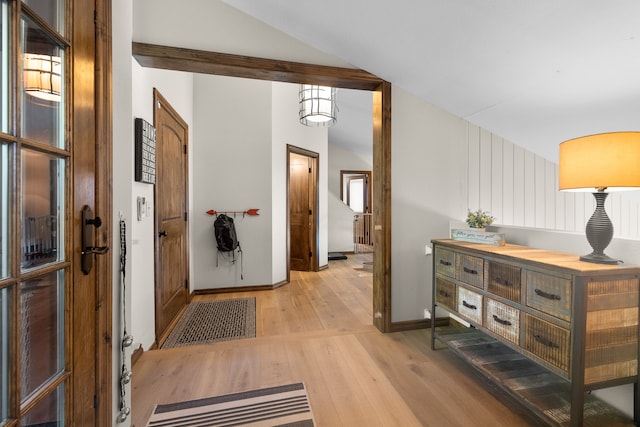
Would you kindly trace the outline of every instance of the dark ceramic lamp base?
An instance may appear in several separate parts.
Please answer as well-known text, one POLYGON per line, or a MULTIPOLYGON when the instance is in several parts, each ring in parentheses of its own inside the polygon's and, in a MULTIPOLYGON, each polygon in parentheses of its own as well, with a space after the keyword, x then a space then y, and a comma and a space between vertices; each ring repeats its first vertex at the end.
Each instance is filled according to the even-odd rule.
POLYGON ((609 244, 613 237, 613 226, 604 208, 604 202, 609 193, 599 192, 593 193, 596 200, 596 208, 593 214, 587 223, 586 228, 586 236, 588 241, 593 249, 593 253, 579 257, 581 261, 603 264, 617 264, 623 261, 614 259, 604 254, 604 250, 609 244))

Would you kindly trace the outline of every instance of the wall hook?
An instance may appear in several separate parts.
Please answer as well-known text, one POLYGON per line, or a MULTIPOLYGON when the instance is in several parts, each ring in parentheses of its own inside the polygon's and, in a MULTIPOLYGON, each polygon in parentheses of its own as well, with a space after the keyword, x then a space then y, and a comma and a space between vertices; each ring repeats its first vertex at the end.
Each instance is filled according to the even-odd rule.
POLYGON ((259 215, 258 210, 259 212, 259 209, 251 208, 253 209, 248 209, 244 211, 217 211, 212 209, 207 211, 206 214, 213 216, 215 215, 222 214, 233 214, 235 218, 236 214, 243 214, 243 218, 246 215, 254 216, 258 216, 259 215))

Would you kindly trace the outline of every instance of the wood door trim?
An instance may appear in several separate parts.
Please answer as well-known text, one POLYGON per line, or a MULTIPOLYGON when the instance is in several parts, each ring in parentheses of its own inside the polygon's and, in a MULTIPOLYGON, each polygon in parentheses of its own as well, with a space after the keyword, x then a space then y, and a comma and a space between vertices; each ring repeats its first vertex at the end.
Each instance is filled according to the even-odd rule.
MULTIPOLYGON (((112 113, 113 109, 112 96, 112 0, 95 0, 96 49, 95 58, 96 157, 102 161, 96 163, 96 209, 104 220, 100 230, 102 242, 112 248, 112 253, 117 250, 114 246, 112 225, 113 221, 113 157, 112 113)), ((96 351, 97 364, 96 394, 99 404, 96 410, 96 420, 99 426, 112 426, 112 396, 113 392, 112 363, 112 355, 113 341, 119 346, 122 338, 119 333, 116 341, 112 339, 113 309, 113 256, 96 257, 97 315, 97 331, 98 341, 96 351)))
POLYGON ((286 165, 286 204, 287 208, 286 221, 286 236, 287 282, 290 282, 290 210, 289 203, 290 181, 290 154, 293 153, 316 159, 315 160, 314 187, 315 188, 313 213, 312 213, 314 228, 314 236, 312 244, 314 248, 310 262, 314 271, 319 271, 319 259, 318 255, 319 249, 319 240, 318 236, 319 230, 318 218, 319 200, 318 194, 319 182, 319 176, 318 172, 319 164, 319 153, 314 152, 303 148, 287 144, 286 165))
POLYGON ((392 327, 391 296, 391 250, 392 246, 391 233, 391 153, 392 149, 391 140, 391 83, 384 81, 373 94, 373 198, 372 202, 373 212, 374 260, 374 276, 373 293, 374 325, 383 332, 390 332, 392 327))
POLYGON ((391 328, 391 154, 391 101, 392 87, 390 83, 362 70, 325 66, 219 53, 133 42, 132 53, 139 64, 145 67, 267 80, 294 83, 310 83, 350 89, 369 90, 373 92, 373 198, 372 202, 374 223, 374 296, 373 301, 374 325, 383 332, 389 332, 391 328))
MULTIPOLYGON (((156 312, 155 327, 156 342, 159 348, 169 335, 172 327, 177 321, 188 303, 190 302, 191 294, 187 288, 186 292, 186 304, 181 311, 164 331, 159 331, 159 326, 157 313, 158 307, 158 286, 160 251, 160 242, 158 237, 159 229, 159 223, 157 206, 158 194, 157 195, 158 187, 154 184, 154 271, 155 280, 154 287, 154 291, 156 308, 154 312, 156 312)), ((188 125, 180 115, 159 91, 155 87, 153 90, 153 116, 154 124, 157 124, 157 103, 161 104, 163 110, 167 113, 187 131, 184 142, 186 147, 185 156, 187 156, 189 140, 188 139, 188 125)), ((188 222, 185 218, 185 263, 186 267, 185 274, 185 278, 188 284, 190 280, 189 263, 189 241, 188 222)), ((188 158, 185 158, 184 165, 184 177, 186 181, 183 183, 185 188, 185 216, 189 206, 189 198, 188 183, 189 171, 188 158)))
POLYGON ((367 213, 370 213, 372 210, 372 170, 340 170, 340 199, 344 201, 344 187, 343 183, 345 175, 366 175, 368 180, 366 189, 367 193, 367 197, 368 205, 367 213))

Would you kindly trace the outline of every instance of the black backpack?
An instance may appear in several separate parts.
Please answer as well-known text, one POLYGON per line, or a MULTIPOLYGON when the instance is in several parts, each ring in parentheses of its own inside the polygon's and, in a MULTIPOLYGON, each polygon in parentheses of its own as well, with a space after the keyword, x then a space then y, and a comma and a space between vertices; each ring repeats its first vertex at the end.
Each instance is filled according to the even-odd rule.
MULTIPOLYGON (((241 259, 241 278, 243 281, 242 250, 238 240, 233 219, 224 214, 219 214, 214 223, 214 233, 218 251, 218 255, 224 252, 232 252, 232 262, 235 263, 235 253, 237 249, 241 259)), ((218 266, 218 259, 216 259, 216 266, 218 266)))
POLYGON ((218 251, 227 252, 235 251, 239 246, 233 218, 221 213, 214 222, 214 230, 218 251))

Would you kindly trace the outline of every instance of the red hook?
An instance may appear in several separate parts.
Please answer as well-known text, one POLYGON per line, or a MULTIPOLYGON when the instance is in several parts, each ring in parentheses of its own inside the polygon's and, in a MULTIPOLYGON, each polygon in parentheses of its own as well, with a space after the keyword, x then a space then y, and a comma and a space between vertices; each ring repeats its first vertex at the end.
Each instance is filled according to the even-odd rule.
POLYGON ((245 211, 229 211, 219 212, 215 210, 211 209, 206 212, 206 214, 213 216, 213 215, 217 215, 218 213, 223 214, 244 214, 252 216, 257 216, 259 215, 258 211, 260 210, 258 209, 249 209, 245 211))

